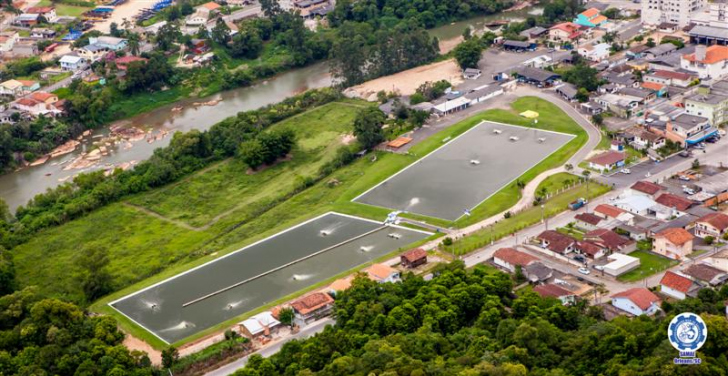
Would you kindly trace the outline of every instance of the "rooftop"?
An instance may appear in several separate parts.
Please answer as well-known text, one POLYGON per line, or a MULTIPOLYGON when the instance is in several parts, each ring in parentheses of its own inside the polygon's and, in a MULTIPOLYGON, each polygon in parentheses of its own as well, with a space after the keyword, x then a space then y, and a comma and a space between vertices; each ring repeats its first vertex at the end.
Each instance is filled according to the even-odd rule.
POLYGON ((576 240, 569 236, 553 230, 548 230, 539 234, 537 238, 548 243, 548 248, 553 251, 558 252, 563 252, 570 246, 576 242, 576 240))
POLYGON ((387 265, 383 264, 374 264, 364 270, 364 272, 368 274, 370 278, 375 281, 381 281, 389 277, 393 274, 397 273, 397 270, 387 265))
POLYGON ((686 293, 691 289, 693 283, 690 279, 683 276, 677 274, 671 271, 667 271, 663 277, 660 282, 661 285, 668 287, 671 289, 686 293))
POLYGON ((292 302, 291 307, 299 313, 305 315, 329 304, 331 304, 335 301, 328 294, 320 292, 315 292, 292 302))
POLYGON ((634 288, 612 295, 613 298, 623 297, 628 299, 631 301, 641 309, 645 310, 649 309, 651 305, 660 301, 660 300, 656 295, 646 288, 638 287, 639 288, 634 288))
POLYGON ((704 216, 698 219, 698 222, 704 222, 709 224, 715 228, 721 231, 728 229, 728 215, 723 213, 715 212, 717 213, 712 213, 704 216))
POLYGON ((704 59, 698 59, 695 53, 683 55, 683 59, 693 62, 699 62, 705 64, 713 64, 721 62, 728 60, 728 46, 712 45, 713 46, 707 47, 705 57, 704 59))
POLYGON ((693 240, 694 236, 686 230, 678 227, 679 228, 669 228, 661 231, 654 236, 657 238, 664 238, 673 244, 678 245, 682 245, 688 242, 693 240))
POLYGON ((694 204, 694 203, 686 198, 681 197, 671 193, 662 193, 655 201, 658 203, 670 208, 674 208, 681 211, 684 211, 694 204))
POLYGON ((693 264, 681 272, 684 274, 700 281, 712 282, 717 279, 715 278, 722 279, 728 278, 728 274, 722 270, 706 264, 693 264))
POLYGON ((656 202, 648 197, 640 195, 634 195, 625 197, 614 202, 615 205, 631 208, 633 212, 642 212, 655 206, 656 202))
POLYGON ((504 261, 512 265, 516 265, 524 267, 533 262, 538 260, 538 258, 512 248, 500 248, 494 252, 494 257, 504 261))
POLYGON ((614 250, 627 244, 633 243, 634 242, 630 239, 623 237, 612 231, 607 229, 598 229, 586 233, 583 238, 590 240, 595 241, 602 244, 606 247, 610 249, 614 250))
POLYGON ((574 295, 573 293, 557 285, 553 284, 546 284, 542 285, 538 285, 533 288, 533 291, 537 293, 543 297, 550 297, 557 298, 574 295))
POLYGON ((414 262, 423 258, 427 258, 427 252, 421 248, 416 248, 411 250, 410 250, 401 255, 401 257, 405 258, 408 262, 414 262))
POLYGON ((602 220, 602 218, 594 214, 590 213, 580 213, 574 217, 576 220, 587 223, 593 225, 598 225, 602 220))
POLYGON ((598 155, 590 159, 589 158, 589 162, 602 166, 607 166, 612 165, 624 160, 625 156, 624 152, 619 152, 611 150, 604 153, 598 155))
POLYGON ((651 195, 653 195, 661 190, 665 189, 664 187, 658 184, 651 182, 642 180, 644 181, 639 181, 632 185, 630 189, 651 195))
POLYGON ((625 211, 621 209, 611 205, 605 204, 599 204, 594 210, 594 212, 597 212, 609 217, 614 218, 618 217, 620 214, 625 213, 625 211))

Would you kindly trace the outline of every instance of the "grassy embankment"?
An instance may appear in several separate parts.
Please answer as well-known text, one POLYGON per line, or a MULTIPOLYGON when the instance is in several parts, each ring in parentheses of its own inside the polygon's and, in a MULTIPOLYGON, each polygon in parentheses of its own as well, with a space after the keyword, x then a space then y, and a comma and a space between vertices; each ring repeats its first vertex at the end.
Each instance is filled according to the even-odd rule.
MULTIPOLYGON (((493 225, 480 230, 454 242, 452 246, 446 247, 443 249, 457 255, 466 254, 512 234, 541 221, 542 215, 542 209, 538 206, 533 206, 506 219, 502 219, 493 225)), ((583 184, 555 195, 545 202, 543 212, 546 217, 552 217, 568 209, 567 204, 583 197, 595 198, 609 191, 611 187, 590 182, 588 196, 586 184, 583 184)), ((560 173, 545 179, 539 186, 538 189, 545 186, 557 186, 559 181, 577 179, 577 176, 566 173, 560 173)))
MULTIPOLYGON (((349 131, 357 106, 350 101, 326 105, 282 122, 274 127, 292 126, 299 135, 298 147, 293 153, 293 159, 251 175, 245 173, 246 167, 236 160, 223 161, 180 182, 106 207, 78 220, 41 233, 30 242, 16 249, 16 262, 21 285, 39 285, 46 294, 80 301, 82 297, 74 277, 78 273, 74 266, 79 253, 79 245, 106 248, 110 261, 109 267, 117 292, 95 303, 91 310, 114 313, 105 305, 110 301, 249 244, 307 219, 331 210, 377 219, 383 218, 389 210, 350 202, 352 198, 440 146, 443 139, 457 136, 484 119, 527 125, 515 114, 526 108, 537 108, 544 117, 540 127, 547 127, 545 102, 532 98, 522 98, 514 104, 514 112, 500 110, 488 111, 446 129, 413 148, 412 155, 377 153, 375 162, 368 156, 340 170, 299 194, 291 196, 295 182, 310 174, 331 157, 343 134, 349 131)), ((577 145, 573 141, 539 165, 541 169, 528 171, 534 176, 558 163, 554 156, 564 160, 587 140, 585 133, 577 145)), ((119 318, 125 328, 155 346, 162 347, 160 341, 123 318, 119 318)), ((503 200, 506 208, 517 202, 519 193, 496 196, 488 201, 503 200)), ((437 224, 448 224, 441 220, 422 218, 437 224)), ((553 121, 558 122, 558 114, 549 114, 553 121)), ((481 217, 489 211, 477 211, 481 217)))

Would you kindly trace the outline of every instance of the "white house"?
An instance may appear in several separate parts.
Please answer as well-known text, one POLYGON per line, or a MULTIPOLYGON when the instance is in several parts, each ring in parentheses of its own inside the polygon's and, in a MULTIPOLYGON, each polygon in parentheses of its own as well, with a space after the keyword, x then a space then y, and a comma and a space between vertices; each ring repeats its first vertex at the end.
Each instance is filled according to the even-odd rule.
POLYGON ((697 237, 704 238, 710 236, 716 239, 722 238, 728 231, 728 215, 718 212, 703 216, 696 221, 695 230, 695 234, 697 237))
POLYGON ((612 305, 620 309, 636 316, 645 315, 652 315, 660 309, 659 307, 660 299, 653 293, 649 289, 639 287, 638 288, 634 288, 612 295, 612 305))
POLYGON ((614 168, 620 167, 624 165, 625 153, 616 151, 610 150, 594 157, 588 160, 590 168, 600 171, 608 171, 614 168))
POLYGON ((662 293, 670 297, 677 299, 682 300, 689 296, 696 296, 700 286, 696 284, 690 279, 684 276, 675 273, 671 271, 667 271, 660 282, 661 292, 662 293))
POLYGON ((14 46, 19 40, 19 34, 16 32, 6 32, 0 34, 0 52, 8 52, 12 50, 14 46))
POLYGON ((29 7, 26 12, 28 14, 36 14, 42 17, 49 23, 55 23, 58 19, 55 8, 53 7, 29 7))
POLYGON ((212 16, 218 12, 220 5, 214 2, 209 2, 199 6, 195 8, 195 12, 186 18, 186 24, 192 26, 197 26, 205 24, 210 20, 212 16))
POLYGON ((719 80, 728 74, 728 46, 714 45, 708 47, 704 45, 696 45, 694 54, 686 54, 681 57, 680 64, 681 68, 696 73, 700 79, 710 78, 719 80))
POLYGON ((61 67, 64 71, 76 71, 84 69, 87 67, 87 63, 85 59, 77 55, 68 54, 63 56, 59 59, 59 63, 61 67))
POLYGON ((394 283, 400 281, 400 273, 395 269, 387 265, 381 264, 374 264, 369 267, 363 271, 368 275, 370 279, 379 283, 383 283, 390 282, 394 283))
POLYGON ((601 43, 596 45, 588 45, 580 47, 577 51, 579 55, 590 61, 595 62, 599 62, 609 58, 611 46, 606 43, 601 43))
POLYGON ((538 260, 537 258, 526 253, 518 251, 512 248, 500 248, 494 252, 493 262, 497 265, 510 272, 515 273, 517 266, 524 267, 538 260))
POLYGON ((620 199, 612 203, 612 205, 618 208, 633 214, 644 216, 649 215, 651 209, 659 204, 655 201, 650 198, 650 197, 642 195, 632 195, 620 199))

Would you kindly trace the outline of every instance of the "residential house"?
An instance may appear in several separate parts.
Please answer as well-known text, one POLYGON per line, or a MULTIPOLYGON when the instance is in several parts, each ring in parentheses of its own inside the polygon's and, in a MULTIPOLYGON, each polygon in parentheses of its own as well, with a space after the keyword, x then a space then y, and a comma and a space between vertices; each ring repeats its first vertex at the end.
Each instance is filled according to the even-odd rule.
POLYGON ((533 27, 525 30, 518 34, 521 36, 530 39, 528 40, 533 40, 541 37, 547 34, 549 30, 545 28, 537 26, 533 27))
POLYGON ((195 8, 195 12, 190 15, 186 17, 185 23, 190 26, 198 26, 206 24, 212 17, 218 13, 221 6, 217 3, 213 2, 209 2, 204 4, 200 5, 195 8))
POLYGON ((704 45, 696 45, 694 53, 682 55, 680 66, 684 69, 696 73, 700 79, 720 79, 728 74, 728 46, 715 45, 708 47, 704 45))
POLYGON ((36 41, 32 41, 24 40, 25 41, 20 41, 14 44, 13 48, 11 52, 12 52, 13 57, 27 57, 38 56, 39 52, 36 41))
POLYGON ((594 230, 599 228, 599 224, 605 220, 596 214, 588 213, 580 213, 575 216, 576 223, 576 227, 588 231, 594 230))
POLYGON ((494 264, 503 268, 511 273, 515 273, 518 266, 523 268, 538 260, 538 258, 512 248, 500 248, 494 252, 493 259, 494 264))
POLYGON ((618 90, 617 92, 620 96, 635 97, 640 99, 639 104, 645 104, 651 102, 657 98, 656 93, 652 91, 639 88, 631 87, 625 87, 618 90))
POLYGON ((540 295, 541 297, 546 298, 555 298, 560 300, 563 305, 571 305, 576 303, 576 295, 573 293, 555 284, 545 284, 541 285, 534 286, 533 291, 540 295))
POLYGON ((612 252, 630 253, 636 249, 636 242, 628 238, 626 238, 608 229, 597 229, 586 233, 583 237, 585 241, 590 241, 612 252))
POLYGON ((670 43, 664 43, 648 49, 643 52, 644 58, 648 60, 654 60, 658 58, 663 57, 677 50, 677 48, 674 44, 670 43))
POLYGON ((575 239, 569 236, 553 230, 547 230, 538 235, 537 239, 540 243, 541 248, 547 249, 556 253, 564 255, 574 251, 574 247, 576 243, 575 239))
POLYGON ((482 71, 479 69, 471 68, 467 68, 463 70, 463 78, 472 80, 477 79, 482 75, 482 71))
POLYGON ((728 121, 728 92, 718 91, 711 91, 710 86, 702 86, 698 88, 698 93, 687 96, 684 100, 685 112, 690 115, 707 118, 710 124, 719 125, 728 121))
POLYGON ((205 53, 210 50, 210 47, 206 39, 192 39, 191 42, 192 45, 191 50, 195 55, 200 55, 205 53))
POLYGON ((611 150, 600 154, 588 160, 589 164, 589 168, 604 172, 623 166, 625 162, 625 153, 611 150))
POLYGON ((239 324, 241 333, 245 336, 251 339, 263 336, 270 336, 272 330, 282 325, 281 322, 276 319, 270 311, 264 311, 249 318, 239 324))
POLYGON ((648 51, 649 47, 643 44, 639 45, 637 45, 630 48, 626 51, 625 55, 626 55, 628 59, 634 60, 643 58, 643 54, 647 49, 648 51))
POLYGON ((671 208, 678 211, 682 213, 686 213, 689 208, 696 204, 692 201, 677 195, 670 193, 662 193, 655 201, 660 204, 666 207, 671 208))
POLYGON ((578 241, 575 247, 576 251, 587 256, 588 257, 595 260, 600 259, 604 257, 608 254, 608 249, 603 246, 591 241, 578 241))
POLYGON ((320 318, 327 316, 332 313, 334 306, 334 299, 328 294, 321 292, 316 292, 295 300, 291 303, 291 307, 294 311, 294 323, 300 327, 302 327, 320 318))
POLYGON ((80 56, 75 54, 68 54, 63 56, 59 59, 59 63, 61 67, 64 71, 71 71, 73 72, 85 69, 88 65, 87 60, 80 56))
POLYGON ((704 259, 703 262, 706 264, 721 270, 728 273, 728 249, 724 249, 704 259))
POLYGON ((563 83, 555 89, 556 93, 560 95, 565 99, 571 102, 577 101, 578 90, 573 84, 567 83, 563 83))
POLYGON ((607 43, 601 43, 596 45, 585 45, 578 48, 577 53, 581 56, 590 61, 595 62, 600 62, 608 58, 610 54, 611 49, 611 45, 607 43))
POLYGON ((685 72, 678 72, 666 70, 657 70, 649 74, 643 75, 644 82, 662 84, 662 85, 673 86, 682 88, 686 88, 691 85, 694 80, 698 79, 696 75, 685 72))
POLYGON ((653 252, 675 260, 681 260, 693 252, 693 240, 694 236, 689 232, 681 228, 669 228, 656 233, 653 242, 653 252))
POLYGON ((603 266, 603 270, 605 274, 615 277, 623 274, 635 269, 639 267, 641 262, 639 258, 627 255, 620 253, 614 253, 606 257, 610 262, 603 266))
POLYGON ((605 219, 616 219, 626 212, 623 210, 614 206, 606 204, 599 204, 594 208, 593 213, 596 215, 601 217, 605 219))
POLYGON ((6 109, 8 110, 0 111, 0 124, 13 124, 17 122, 15 121, 23 118, 23 113, 19 111, 12 109, 6 109))
POLYGON ((535 284, 543 282, 553 277, 553 270, 540 262, 536 261, 530 263, 521 269, 524 275, 530 282, 535 284))
POLYGON ((39 14, 29 14, 25 13, 17 16, 13 19, 13 24, 22 27, 29 28, 39 24, 39 14))
POLYGON ((383 264, 374 264, 362 271, 367 274, 370 279, 379 283, 386 283, 388 282, 395 283, 400 281, 400 273, 395 269, 387 265, 383 264))
POLYGON ((400 264, 407 268, 415 268, 419 266, 427 263, 427 253, 424 249, 420 248, 416 248, 406 252, 400 256, 400 264))
POLYGON ((30 33, 30 37, 32 38, 41 39, 50 39, 54 38, 57 34, 55 30, 46 28, 33 28, 30 33))
POLYGON ((707 287, 714 287, 725 283, 728 279, 728 273, 722 270, 706 264, 693 264, 686 268, 681 273, 689 277, 707 287))
POLYGON ((40 102, 44 104, 53 104, 59 101, 59 99, 57 95, 50 93, 42 91, 36 91, 36 92, 31 93, 30 98, 36 101, 40 102))
MULTIPOLYGON (((48 116, 54 116, 59 114, 63 112, 58 109, 52 104, 47 104, 41 101, 30 98, 24 97, 26 98, 21 98, 11 103, 12 107, 19 110, 35 116, 43 115, 48 116)), ((57 102, 57 96, 56 99, 57 102)))
POLYGON ((641 150, 646 148, 656 150, 666 145, 666 138, 661 135, 655 133, 648 130, 643 130, 637 134, 633 143, 636 149, 641 150))
POLYGON ((47 6, 43 6, 39 7, 37 6, 35 7, 31 7, 26 10, 26 14, 36 14, 44 19, 49 23, 55 23, 58 19, 55 8, 47 6))
POLYGON ((16 32, 5 32, 0 34, 0 52, 10 52, 13 48, 15 44, 19 41, 19 34, 16 32))
POLYGON ((718 133, 717 128, 709 124, 709 119, 703 117, 691 115, 683 113, 668 123, 665 136, 669 139, 681 145, 691 145, 699 143, 712 136, 718 133))
POLYGON ((293 8, 298 11, 303 18, 311 18, 327 13, 328 9, 333 5, 327 0, 293 0, 293 8))
POLYGON ((655 198, 662 192, 666 191, 666 188, 658 184, 646 180, 642 180, 635 183, 623 193, 627 195, 642 195, 647 196, 651 198, 655 198))
POLYGON ((549 40, 553 42, 562 42, 560 41, 569 42, 574 42, 578 40, 583 34, 580 26, 574 23, 570 22, 565 22, 554 25, 549 30, 549 40))
POLYGON ((600 27, 605 26, 608 21, 607 17, 601 15, 598 9, 594 8, 589 8, 583 12, 577 15, 577 17, 572 21, 576 24, 591 28, 600 27))
POLYGON ((628 212, 634 214, 642 216, 647 216, 651 214, 653 209, 657 204, 657 202, 647 196, 641 195, 634 195, 621 198, 613 202, 612 205, 618 208, 628 212))
POLYGON ((668 296, 679 300, 683 300, 687 297, 696 297, 699 290, 700 286, 687 277, 678 274, 668 270, 664 275, 660 282, 661 292, 662 293, 668 296))
POLYGON ((619 95, 608 93, 606 93, 594 98, 595 102, 599 104, 604 108, 611 112, 616 116, 624 119, 629 118, 632 114, 643 102, 642 98, 625 95, 619 95))
POLYGON ((30 80, 16 80, 12 79, 7 81, 0 83, 0 95, 12 96, 13 97, 30 93, 39 89, 40 85, 38 82, 30 80))
POLYGON ((656 295, 646 288, 636 287, 612 295, 612 305, 635 316, 646 315, 654 315, 659 309, 660 300, 656 295))
POLYGON ((652 82, 644 82, 640 85, 641 89, 642 89, 652 93, 659 98, 664 97, 668 95, 668 89, 666 85, 652 82))
POLYGON ((101 36, 97 37, 93 37, 89 38, 89 44, 99 46, 113 52, 117 52, 125 50, 128 46, 128 41, 127 39, 108 36, 101 36))
POLYGON ((728 215, 718 212, 703 216, 695 222, 694 232, 695 230, 695 236, 702 238, 711 237, 714 239, 722 239, 728 232, 728 215))

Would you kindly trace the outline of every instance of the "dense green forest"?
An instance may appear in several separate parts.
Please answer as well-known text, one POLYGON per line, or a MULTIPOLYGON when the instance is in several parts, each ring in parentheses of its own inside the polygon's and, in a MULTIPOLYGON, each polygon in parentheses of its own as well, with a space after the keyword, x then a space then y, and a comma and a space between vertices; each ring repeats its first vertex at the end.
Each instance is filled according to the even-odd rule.
POLYGON ((604 321, 601 309, 581 303, 575 306, 563 306, 558 299, 543 299, 530 290, 514 296, 510 276, 499 272, 491 274, 484 267, 466 271, 460 261, 447 265, 439 265, 431 282, 409 274, 400 284, 379 284, 362 277, 357 278, 350 289, 340 294, 336 301, 336 325, 309 339, 286 343, 278 354, 266 359, 259 356, 252 356, 246 368, 237 372, 235 376, 310 375, 396 375, 409 376, 432 375, 542 375, 547 376, 580 375, 725 375, 728 371, 728 321, 721 315, 728 290, 725 286, 720 293, 707 289, 698 299, 689 299, 676 305, 665 304, 666 317, 658 318, 640 317, 632 319, 620 317, 612 321, 604 321), (707 343, 698 353, 704 362, 698 366, 672 365, 677 352, 667 341, 667 325, 672 314, 687 309, 702 313, 709 330, 707 343))

